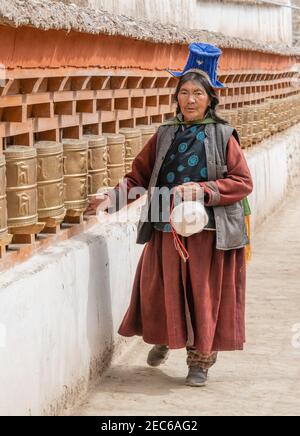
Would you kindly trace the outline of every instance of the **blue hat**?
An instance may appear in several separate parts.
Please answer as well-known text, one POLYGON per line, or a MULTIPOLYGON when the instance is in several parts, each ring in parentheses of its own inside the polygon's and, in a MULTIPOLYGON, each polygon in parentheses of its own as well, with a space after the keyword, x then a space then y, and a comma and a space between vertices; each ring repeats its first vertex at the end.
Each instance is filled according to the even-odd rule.
POLYGON ((225 87, 222 83, 217 80, 217 70, 218 60, 222 52, 219 48, 213 45, 202 43, 193 43, 189 45, 189 51, 190 51, 188 59, 183 71, 179 72, 168 70, 167 71, 175 77, 180 77, 189 72, 203 73, 209 80, 211 84, 214 88, 223 88, 225 87))

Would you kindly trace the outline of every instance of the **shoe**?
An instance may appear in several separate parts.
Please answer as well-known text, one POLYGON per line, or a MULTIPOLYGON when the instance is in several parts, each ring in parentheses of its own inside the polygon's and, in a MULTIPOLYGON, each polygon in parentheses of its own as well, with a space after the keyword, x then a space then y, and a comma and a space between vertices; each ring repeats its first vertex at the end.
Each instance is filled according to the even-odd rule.
POLYGON ((190 367, 189 370, 185 383, 186 385, 194 387, 203 387, 207 385, 208 375, 208 371, 198 367, 190 367))
POLYGON ((156 367, 164 363, 167 359, 170 351, 168 346, 164 345, 155 345, 150 351, 148 355, 147 362, 149 366, 156 367))

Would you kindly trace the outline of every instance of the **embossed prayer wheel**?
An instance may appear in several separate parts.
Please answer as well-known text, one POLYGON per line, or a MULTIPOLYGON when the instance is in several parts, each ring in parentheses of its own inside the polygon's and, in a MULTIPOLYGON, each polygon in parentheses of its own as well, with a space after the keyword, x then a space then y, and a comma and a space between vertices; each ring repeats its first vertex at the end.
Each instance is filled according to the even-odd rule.
POLYGON ((108 186, 113 187, 118 184, 121 178, 122 180, 125 175, 125 136, 121 134, 103 134, 107 139, 107 160, 108 182, 108 186))
POLYGON ((8 227, 11 228, 33 225, 38 222, 37 205, 37 168, 36 149, 28 146, 12 146, 4 151, 6 162, 6 167, 7 189, 6 187, 7 199, 8 227))
POLYGON ((84 212, 88 204, 88 143, 86 140, 72 139, 63 139, 64 167, 64 194, 66 213, 67 216, 77 216, 84 212))
POLYGON ((8 233, 7 220, 7 212, 6 191, 6 172, 5 157, 4 155, 0 155, 0 241, 6 237, 8 233))
POLYGON ((272 101, 272 102, 273 122, 271 128, 272 128, 272 132, 273 134, 278 132, 279 130, 279 124, 281 116, 280 108, 279 104, 279 100, 277 98, 273 98, 272 101))
POLYGON ((138 125, 137 128, 141 131, 142 139, 141 150, 145 145, 157 131, 156 127, 152 125, 138 125))
POLYGON ((251 124, 244 124, 242 130, 242 134, 240 138, 241 142, 241 146, 242 148, 246 148, 250 147, 252 143, 253 131, 253 125, 251 124))
POLYGON ((254 105, 253 108, 253 128, 252 141, 253 143, 257 143, 261 141, 262 139, 262 135, 263 123, 261 120, 261 114, 260 105, 254 105))
POLYGON ((271 98, 269 100, 270 107, 269 118, 269 126, 271 134, 272 134, 276 133, 277 129, 276 122, 277 117, 276 114, 276 100, 271 98))
POLYGON ((270 128, 270 122, 269 118, 270 110, 271 106, 269 100, 265 100, 262 104, 262 113, 263 125, 262 123, 263 129, 263 138, 265 138, 269 137, 271 133, 270 128))
POLYGON ((38 212, 39 222, 46 222, 46 227, 51 225, 58 224, 63 221, 65 215, 64 198, 64 182, 63 159, 63 148, 62 144, 52 141, 41 141, 34 144, 37 151, 37 169, 38 203, 38 212))
POLYGON ((106 187, 108 186, 107 163, 107 138, 103 136, 97 135, 84 135, 83 139, 87 140, 89 149, 88 152, 88 196, 91 197, 95 196, 100 188, 106 187))
POLYGON ((265 135, 265 107, 263 103, 260 103, 258 106, 258 112, 256 116, 257 118, 256 123, 257 121, 259 131, 258 134, 259 140, 260 142, 264 139, 265 135))
POLYGON ((285 122, 286 124, 285 117, 285 105, 284 100, 285 99, 281 98, 278 103, 279 116, 278 119, 278 129, 279 131, 283 131, 285 128, 285 122))
POLYGON ((227 117, 230 124, 234 127, 237 125, 238 119, 238 113, 237 109, 231 109, 228 111, 228 115, 227 117))
POLYGON ((142 135, 140 130, 139 129, 127 128, 123 128, 121 129, 120 129, 119 133, 125 136, 125 173, 127 173, 131 171, 133 161, 137 155, 141 150, 142 146, 142 135))

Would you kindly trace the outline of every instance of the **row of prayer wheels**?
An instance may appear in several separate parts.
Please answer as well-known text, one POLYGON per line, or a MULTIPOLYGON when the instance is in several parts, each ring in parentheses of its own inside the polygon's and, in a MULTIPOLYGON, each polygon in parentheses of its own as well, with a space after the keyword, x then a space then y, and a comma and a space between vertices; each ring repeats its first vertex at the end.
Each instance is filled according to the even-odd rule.
POLYGON ((4 151, 4 155, 0 155, 0 241, 16 228, 30 226, 40 223, 45 223, 45 229, 54 227, 62 222, 66 216, 73 217, 82 215, 88 205, 89 197, 95 196, 101 188, 113 187, 130 171, 133 160, 150 138, 156 131, 156 126, 139 126, 138 129, 121 128, 119 134, 86 135, 81 139, 63 139, 61 143, 49 141, 37 142, 34 147, 22 146, 10 146, 4 151))
POLYGON ((227 120, 230 124, 236 128, 240 136, 242 148, 246 148, 261 141, 278 132, 285 130, 300 121, 300 101, 299 94, 294 94, 281 99, 269 98, 262 102, 257 104, 250 104, 234 109, 223 109, 218 111, 221 117, 227 120))

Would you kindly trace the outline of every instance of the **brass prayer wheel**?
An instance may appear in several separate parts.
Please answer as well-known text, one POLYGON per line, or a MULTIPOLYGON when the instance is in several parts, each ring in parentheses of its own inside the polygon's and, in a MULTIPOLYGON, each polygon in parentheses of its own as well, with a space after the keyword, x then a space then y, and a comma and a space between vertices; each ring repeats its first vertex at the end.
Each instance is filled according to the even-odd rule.
POLYGON ((113 187, 118 184, 121 178, 122 180, 125 175, 125 136, 120 134, 103 134, 107 139, 107 161, 108 183, 108 187, 113 187))
POLYGON ((100 188, 106 187, 108 186, 107 163, 107 138, 103 136, 99 135, 84 135, 83 139, 87 140, 89 149, 88 152, 88 193, 89 197, 95 196, 100 188))
POLYGON ((8 227, 10 228, 27 226, 35 224, 38 222, 37 206, 37 168, 36 149, 28 146, 12 146, 5 150, 4 152, 6 159, 6 166, 7 188, 6 187, 7 199, 8 227))
POLYGON ((125 159, 134 159, 140 151, 142 147, 142 137, 141 130, 137 129, 129 128, 123 128, 119 130, 119 133, 125 136, 125 159))
POLYGON ((88 143, 86 140, 72 139, 63 139, 64 167, 64 192, 66 215, 80 215, 86 208, 88 204, 88 143))
POLYGON ((156 132, 157 129, 152 125, 138 125, 138 128, 141 132, 142 137, 141 148, 141 150, 156 132))
POLYGON ((6 191, 6 174, 5 157, 4 155, 0 155, 0 240, 7 236, 7 229, 8 231, 7 224, 7 212, 6 191))
POLYGON ((243 109, 244 108, 240 107, 236 109, 238 110, 237 111, 236 126, 235 125, 237 132, 238 130, 239 135, 241 136, 243 122, 242 117, 243 119, 243 109))
POLYGON ((119 132, 125 136, 125 173, 127 173, 131 171, 132 167, 132 163, 135 158, 140 151, 141 151, 142 145, 142 138, 141 131, 137 129, 129 128, 122 128, 119 132))
POLYGON ((270 110, 270 126, 269 126, 271 134, 275 134, 277 131, 277 115, 274 109, 273 103, 272 102, 272 106, 270 110))
POLYGON ((38 213, 39 221, 46 223, 46 226, 50 226, 55 221, 56 224, 62 222, 65 214, 64 199, 64 183, 63 160, 63 148, 62 144, 52 141, 41 141, 34 144, 37 151, 37 176, 38 198, 38 213))
POLYGON ((227 114, 225 114, 225 120, 227 120, 234 128, 237 125, 238 115, 237 109, 231 109, 227 111, 227 114))

